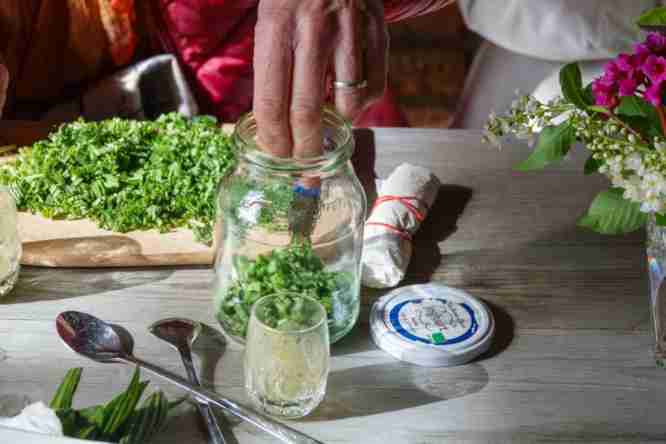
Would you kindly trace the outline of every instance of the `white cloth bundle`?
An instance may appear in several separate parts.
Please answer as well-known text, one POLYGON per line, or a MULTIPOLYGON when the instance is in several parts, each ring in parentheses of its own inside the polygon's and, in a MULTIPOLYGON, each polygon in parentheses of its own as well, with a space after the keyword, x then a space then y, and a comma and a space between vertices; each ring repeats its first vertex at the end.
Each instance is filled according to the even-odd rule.
POLYGON ((54 411, 41 402, 36 402, 25 407, 18 415, 11 417, 0 417, 0 427, 6 427, 55 436, 63 436, 62 426, 60 420, 54 411))
POLYGON ((395 286, 403 279, 412 254, 412 235, 417 231, 435 200, 440 187, 440 181, 427 169, 409 164, 402 164, 381 184, 376 203, 365 225, 362 261, 362 281, 365 286, 375 288, 387 288, 395 286))

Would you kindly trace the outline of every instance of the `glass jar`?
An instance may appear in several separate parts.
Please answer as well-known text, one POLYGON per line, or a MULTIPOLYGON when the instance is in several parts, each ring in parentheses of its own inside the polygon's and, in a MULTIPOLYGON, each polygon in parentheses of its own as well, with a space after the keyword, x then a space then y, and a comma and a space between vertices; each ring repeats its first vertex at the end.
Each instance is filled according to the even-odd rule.
POLYGON ((0 297, 9 293, 13 288, 18 278, 20 266, 19 264, 22 251, 22 246, 18 236, 17 221, 17 212, 14 200, 9 190, 4 187, 0 187, 0 297))
POLYGON ((647 250, 648 268, 650 284, 650 303, 655 339, 655 348, 654 348, 656 364, 661 367, 666 367, 666 285, 663 280, 666 276, 666 227, 658 225, 654 214, 649 214, 647 224, 647 250))
POLYGON ((244 343, 252 305, 264 295, 284 291, 294 292, 317 299, 326 308, 331 342, 337 341, 350 331, 358 318, 360 303, 360 265, 363 227, 366 211, 366 199, 364 191, 354 172, 350 159, 354 149, 354 141, 350 126, 334 111, 326 109, 323 115, 323 138, 324 154, 315 158, 302 159, 273 157, 256 146, 256 122, 252 114, 245 115, 237 124, 232 138, 240 157, 235 171, 221 182, 218 199, 218 217, 215 233, 216 246, 214 300, 217 317, 224 331, 235 340, 244 343))

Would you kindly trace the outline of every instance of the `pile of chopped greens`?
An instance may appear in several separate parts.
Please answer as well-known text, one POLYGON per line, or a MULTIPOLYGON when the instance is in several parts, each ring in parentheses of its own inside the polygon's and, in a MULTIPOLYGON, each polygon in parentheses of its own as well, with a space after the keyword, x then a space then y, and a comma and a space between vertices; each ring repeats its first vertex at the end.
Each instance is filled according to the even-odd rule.
MULTIPOLYGON (((286 291, 293 292, 315 298, 324 306, 330 319, 332 315, 333 303, 333 293, 340 288, 344 273, 325 271, 323 262, 315 255, 309 242, 296 242, 284 249, 276 249, 265 255, 260 255, 254 260, 250 260, 243 256, 238 256, 235 260, 235 269, 238 277, 230 286, 222 299, 219 314, 220 320, 228 327, 231 333, 240 337, 245 337, 252 305, 263 296, 286 291)), ((276 311, 274 320, 268 322, 278 325, 281 320, 289 318, 291 312, 287 306, 283 312, 276 311)))
POLYGON ((99 122, 79 121, 63 125, 47 139, 36 143, 19 154, 15 163, 0 165, 0 184, 8 185, 14 192, 20 210, 34 212, 53 219, 92 219, 102 228, 117 232, 152 229, 164 232, 183 226, 191 228, 199 241, 210 244, 216 209, 216 197, 218 182, 235 167, 236 157, 229 137, 218 128, 213 117, 200 117, 190 120, 175 113, 162 116, 154 121, 135 121, 116 118, 99 122))
POLYGON ((82 409, 73 409, 72 404, 81 376, 82 368, 75 368, 69 370, 50 404, 62 423, 64 435, 73 438, 104 441, 123 444, 146 444, 164 426, 169 412, 182 401, 169 402, 161 391, 154 392, 143 401, 139 407, 139 402, 148 384, 148 381, 140 381, 137 367, 127 389, 106 404, 93 406, 82 409))

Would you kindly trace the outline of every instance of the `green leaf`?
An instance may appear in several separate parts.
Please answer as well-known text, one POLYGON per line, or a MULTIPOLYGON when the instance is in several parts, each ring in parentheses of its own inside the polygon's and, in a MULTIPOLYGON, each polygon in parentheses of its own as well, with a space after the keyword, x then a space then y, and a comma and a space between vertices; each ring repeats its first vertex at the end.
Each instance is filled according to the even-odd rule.
POLYGON ((580 70, 577 63, 569 63, 562 68, 559 75, 560 79, 560 84, 564 97, 580 109, 585 110, 588 106, 593 105, 593 102, 588 100, 588 97, 585 92, 582 85, 582 78, 580 70))
POLYGON ((63 380, 57 390, 49 406, 54 410, 67 409, 71 409, 73 398, 77 389, 82 373, 82 368, 71 368, 66 374, 63 380))
POLYGON ((637 230, 645 224, 647 218, 646 214, 640 211, 640 204, 626 200, 623 196, 623 190, 618 188, 612 188, 597 195, 593 201, 586 215, 578 221, 578 225, 602 234, 623 234, 637 230))
POLYGON ((136 412, 128 426, 127 431, 121 440, 121 444, 142 444, 146 442, 164 426, 169 409, 169 403, 162 392, 158 391, 150 395, 142 404, 141 408, 136 412))
POLYGON ((631 127, 643 134, 649 136, 650 138, 661 135, 661 123, 656 109, 650 104, 641 98, 634 96, 626 96, 621 99, 620 103, 615 112, 620 119, 631 127))
POLYGON ((560 160, 567 154, 575 140, 575 130, 567 121, 557 126, 549 126, 544 128, 541 133, 537 144, 534 150, 528 158, 516 167, 520 171, 529 171, 542 169, 549 164, 560 160))
POLYGON ((642 26, 666 26, 666 7, 658 7, 647 11, 640 16, 637 21, 637 25, 642 26))
POLYGON ((659 213, 658 213, 654 216, 656 216, 656 224, 659 226, 666 226, 666 215, 659 213))
POLYGON ((602 164, 602 161, 598 160, 593 157, 593 155, 590 155, 586 161, 585 165, 584 166, 584 173, 585 175, 589 175, 597 172, 602 164))
POLYGON ((583 90, 583 94, 585 98, 586 103, 588 103, 594 106, 595 100, 592 88, 592 83, 589 83, 583 90))
POLYGON ((124 426, 126 421, 131 415, 139 401, 149 382, 140 382, 139 378, 140 374, 138 366, 135 371, 128 387, 125 392, 120 395, 107 405, 104 412, 105 418, 104 424, 101 431, 104 439, 112 439, 117 433, 120 428, 124 426))
POLYGON ((587 111, 590 111, 599 113, 607 115, 610 115, 611 113, 608 109, 600 106, 593 105, 588 107, 587 106, 587 111))

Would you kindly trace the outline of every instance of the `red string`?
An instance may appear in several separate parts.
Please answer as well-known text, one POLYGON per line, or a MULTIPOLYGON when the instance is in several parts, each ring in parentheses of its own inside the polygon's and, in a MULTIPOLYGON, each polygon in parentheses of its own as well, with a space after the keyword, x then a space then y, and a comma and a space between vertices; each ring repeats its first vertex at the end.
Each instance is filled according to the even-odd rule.
MULTIPOLYGON (((396 201, 404 205, 415 218, 417 221, 421 222, 425 217, 423 214, 411 201, 417 202, 425 207, 425 203, 417 197, 413 196, 384 195, 377 198, 373 206, 372 211, 374 211, 381 203, 396 201)), ((412 236, 409 232, 393 225, 379 222, 367 222, 366 225, 381 226, 407 240, 411 240, 412 236)))

